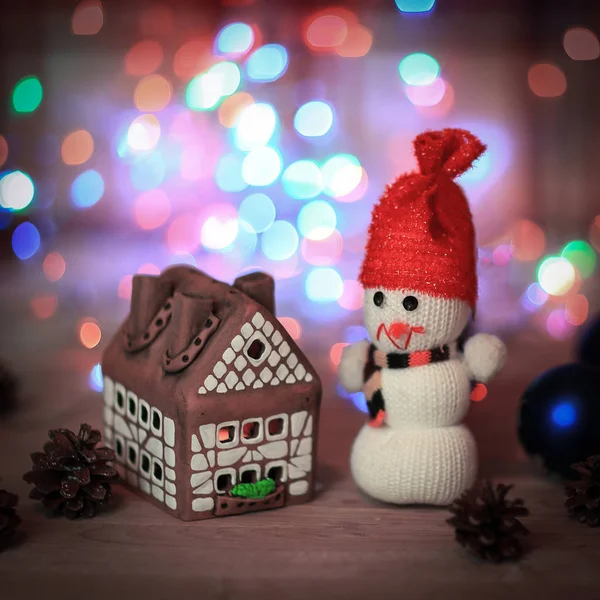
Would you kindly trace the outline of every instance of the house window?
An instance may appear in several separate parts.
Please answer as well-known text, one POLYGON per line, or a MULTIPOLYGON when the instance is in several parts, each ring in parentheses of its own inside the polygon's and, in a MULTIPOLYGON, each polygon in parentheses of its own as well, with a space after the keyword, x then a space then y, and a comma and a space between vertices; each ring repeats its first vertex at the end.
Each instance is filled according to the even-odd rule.
POLYGON ((261 358, 265 351, 265 346, 263 342, 259 339, 255 339, 248 348, 247 353, 249 357, 257 361, 261 358))
POLYGON ((226 491, 230 490, 233 486, 232 481, 232 476, 229 474, 221 474, 217 479, 217 486, 219 490, 226 491))
POLYGON ((284 460, 275 460, 267 463, 264 468, 265 477, 273 479, 277 484, 284 483, 287 479, 287 462, 284 460))
POLYGON ((254 483, 258 480, 257 473, 253 470, 247 470, 242 474, 241 481, 243 483, 254 483))
POLYGON ((151 408, 151 429, 154 434, 158 436, 162 436, 162 416, 160 412, 155 408, 151 408))
POLYGON ((288 433, 288 416, 285 414, 278 414, 280 415, 275 415, 267 419, 265 427, 268 440, 273 440, 284 439, 288 433))
POLYGON ((267 477, 274 480, 277 485, 283 481, 283 466, 273 466, 269 468, 267 473, 267 477))
POLYGON ((239 441, 238 435, 239 421, 229 421, 219 425, 217 429, 217 448, 224 449, 231 448, 237 445, 239 441))
POLYGON ((232 426, 229 426, 220 428, 219 433, 219 441, 225 443, 233 441, 235 434, 235 428, 232 426))
POLYGON ((127 447, 127 459, 128 465, 132 468, 137 470, 138 453, 138 449, 137 444, 132 442, 128 442, 127 447))
POLYGON ((272 349, 271 345, 267 339, 260 331, 256 331, 248 340, 245 345, 243 352, 247 359, 255 366, 262 364, 269 355, 272 349))
POLYGON ((252 465, 254 466, 245 466, 240 469, 240 483, 256 483, 260 478, 260 467, 252 465))
POLYGON ((282 418, 276 418, 269 421, 268 432, 270 436, 275 436, 280 435, 283 431, 284 423, 282 418))
POLYGON ((128 414, 132 419, 136 419, 137 417, 138 400, 136 395, 132 392, 128 392, 127 397, 127 406, 128 414))
POLYGON ((245 443, 257 443, 262 441, 262 424, 261 420, 255 419, 250 419, 243 422, 242 427, 242 441, 245 443))
POLYGON ((140 399, 140 404, 139 415, 140 423, 147 429, 149 425, 150 420, 149 405, 144 401, 140 399))
POLYGON ((161 461, 157 460, 158 459, 153 459, 152 472, 152 479, 155 483, 159 484, 163 484, 163 467, 161 461))
POLYGON ((124 441, 122 437, 118 435, 115 435, 115 452, 118 458, 122 459, 124 458, 125 450, 124 441))
POLYGON ((151 462, 150 455, 146 451, 142 451, 141 454, 140 466, 142 474, 146 476, 150 475, 151 466, 151 462))
POLYGON ((126 392, 124 386, 121 384, 115 384, 115 408, 117 412, 121 414, 125 414, 126 406, 125 408, 126 398, 126 392))
POLYGON ((236 483, 235 474, 236 476, 235 469, 222 469, 216 472, 214 482, 215 480, 215 489, 217 493, 225 493, 229 491, 236 483))

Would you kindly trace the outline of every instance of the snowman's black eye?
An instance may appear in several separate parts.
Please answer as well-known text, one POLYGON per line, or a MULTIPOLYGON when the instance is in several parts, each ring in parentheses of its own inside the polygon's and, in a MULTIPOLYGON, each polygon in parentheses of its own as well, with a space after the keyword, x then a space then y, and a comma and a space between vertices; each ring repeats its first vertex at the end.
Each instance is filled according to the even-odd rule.
POLYGON ((383 305, 385 298, 384 294, 380 291, 378 291, 374 294, 373 299, 373 301, 376 306, 380 307, 383 305))
POLYGON ((416 297, 412 296, 408 296, 404 298, 403 303, 403 307, 408 311, 415 311, 418 306, 418 301, 416 297))

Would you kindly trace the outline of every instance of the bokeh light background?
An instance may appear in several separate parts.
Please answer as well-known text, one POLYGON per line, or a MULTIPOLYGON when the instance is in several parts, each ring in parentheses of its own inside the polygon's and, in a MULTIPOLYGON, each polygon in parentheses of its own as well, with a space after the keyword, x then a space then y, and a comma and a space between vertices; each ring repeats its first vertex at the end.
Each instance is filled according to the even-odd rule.
MULTIPOLYGON (((600 250, 600 206, 596 190, 576 184, 584 166, 567 157, 557 119, 566 106, 577 107, 600 56, 598 33, 563 14, 544 30, 545 43, 531 44, 529 24, 520 13, 442 0, 390 0, 334 6, 293 3, 274 12, 259 0, 240 0, 208 5, 131 4, 87 0, 41 10, 37 16, 8 10, 0 27, 11 53, 3 58, 0 133, 0 236, 5 297, 26 293, 27 303, 14 303, 15 329, 24 310, 40 326, 66 315, 65 345, 74 340, 89 356, 86 375, 93 390, 102 386, 98 355, 127 310, 134 273, 157 274, 170 264, 191 264, 226 282, 246 272, 263 268, 277 279, 277 315, 300 344, 323 358, 317 369, 336 369, 344 345, 363 338, 361 288, 357 281, 372 205, 395 176, 416 167, 410 141, 424 128, 467 127, 488 144, 488 153, 460 181, 469 196, 478 231, 480 283, 479 327, 492 331, 513 330, 529 325, 555 341, 571 338, 597 305, 597 261, 600 250)), ((586 136, 581 122, 570 135, 586 136)), ((351 399, 364 409, 362 395, 351 399)))

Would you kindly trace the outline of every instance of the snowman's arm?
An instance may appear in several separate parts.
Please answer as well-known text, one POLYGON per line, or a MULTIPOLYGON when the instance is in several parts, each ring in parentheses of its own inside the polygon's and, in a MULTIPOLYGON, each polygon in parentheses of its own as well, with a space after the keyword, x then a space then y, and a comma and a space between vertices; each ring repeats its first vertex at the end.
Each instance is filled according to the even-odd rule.
POLYGON ((489 334, 479 333, 468 339, 465 344, 463 352, 464 361, 471 374, 473 379, 479 382, 485 383, 490 380, 500 372, 504 365, 507 353, 504 343, 497 337, 489 334))
POLYGON ((366 339, 348 346, 343 349, 338 371, 339 378, 342 385, 348 392, 353 393, 361 391, 364 383, 363 378, 364 367, 367 361, 369 343, 366 339))

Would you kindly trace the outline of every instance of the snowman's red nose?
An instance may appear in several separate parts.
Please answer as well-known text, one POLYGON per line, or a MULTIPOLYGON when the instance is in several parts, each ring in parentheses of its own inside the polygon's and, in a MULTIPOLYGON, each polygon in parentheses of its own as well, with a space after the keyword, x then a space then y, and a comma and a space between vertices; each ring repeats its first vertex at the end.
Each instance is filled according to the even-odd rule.
POLYGON ((390 325, 389 329, 389 333, 390 337, 394 339, 398 339, 405 335, 409 333, 410 329, 409 324, 402 322, 395 322, 390 325))

